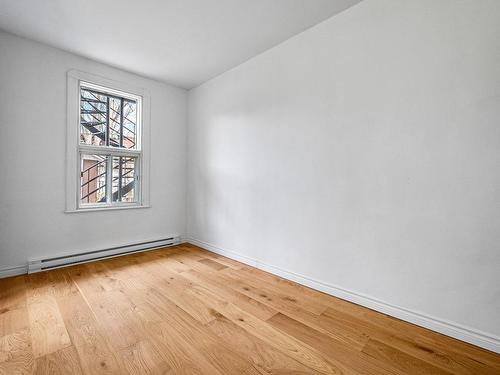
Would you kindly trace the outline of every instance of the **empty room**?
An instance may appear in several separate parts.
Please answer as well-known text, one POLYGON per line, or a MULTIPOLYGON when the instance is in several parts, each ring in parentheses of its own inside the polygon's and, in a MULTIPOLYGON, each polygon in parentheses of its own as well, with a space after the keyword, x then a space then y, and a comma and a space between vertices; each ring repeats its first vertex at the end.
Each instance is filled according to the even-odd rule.
POLYGON ((35 374, 117 374, 276 375, 363 374, 500 375, 500 0, 0 0, 0 375, 35 374))

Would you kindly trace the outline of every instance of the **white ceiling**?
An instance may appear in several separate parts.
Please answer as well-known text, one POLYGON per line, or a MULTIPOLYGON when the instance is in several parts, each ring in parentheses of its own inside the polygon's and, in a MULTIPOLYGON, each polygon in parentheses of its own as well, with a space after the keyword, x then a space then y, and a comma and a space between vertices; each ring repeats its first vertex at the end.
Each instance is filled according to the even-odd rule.
POLYGON ((358 0, 103 0, 0 0, 0 29, 51 45, 102 62, 152 78, 186 88, 192 88, 310 27, 359 2, 358 0))

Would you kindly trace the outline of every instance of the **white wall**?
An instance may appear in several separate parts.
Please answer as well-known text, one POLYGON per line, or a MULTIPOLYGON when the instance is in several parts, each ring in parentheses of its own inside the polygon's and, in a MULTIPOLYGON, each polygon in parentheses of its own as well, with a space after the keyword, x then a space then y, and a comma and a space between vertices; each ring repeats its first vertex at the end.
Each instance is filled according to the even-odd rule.
POLYGON ((185 229, 186 105, 186 91, 120 71, 77 56, 5 33, 0 33, 0 269, 25 265, 29 258, 74 251, 83 251, 151 239, 159 239, 171 234, 183 234, 185 229), (130 83, 148 90, 151 97, 151 208, 141 209, 65 214, 66 102, 66 74, 71 68, 130 83))
POLYGON ((188 103, 188 235, 192 238, 267 264, 462 326, 494 336, 500 333, 500 0, 446 0, 434 1, 367 0, 189 92, 188 103))

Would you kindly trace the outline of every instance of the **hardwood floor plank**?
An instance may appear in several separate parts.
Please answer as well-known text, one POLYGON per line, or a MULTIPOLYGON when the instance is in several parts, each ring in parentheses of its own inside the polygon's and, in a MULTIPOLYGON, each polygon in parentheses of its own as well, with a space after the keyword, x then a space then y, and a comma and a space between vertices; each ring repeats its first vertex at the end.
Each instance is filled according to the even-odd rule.
MULTIPOLYGON (((185 347, 184 352, 180 352, 181 356, 187 352, 194 352, 200 357, 204 357, 211 367, 222 373, 241 372, 251 366, 251 362, 239 356, 234 350, 224 343, 198 320, 198 314, 189 309, 185 310, 171 298, 170 290, 177 288, 176 279, 170 280, 169 276, 169 281, 174 284, 163 285, 159 284, 145 289, 140 285, 136 291, 129 290, 130 294, 140 293, 143 304, 136 307, 130 314, 140 317, 145 331, 150 331, 156 327, 161 327, 162 334, 157 339, 167 336, 176 337, 175 343, 185 347)), ((185 286, 187 281, 178 279, 181 286, 185 286)), ((208 308, 211 317, 215 318, 213 309, 208 308)), ((193 300, 192 296, 186 295, 193 300)), ((173 362, 174 367, 177 362, 173 362)))
MULTIPOLYGON (((194 347, 184 340, 181 334, 174 327, 169 324, 165 324, 161 313, 158 313, 157 309, 148 303, 138 307, 137 312, 142 322, 144 331, 152 344, 171 368, 174 373, 183 374, 194 374, 198 375, 209 374, 214 374, 219 375, 224 374, 216 368, 194 347)), ((151 302, 156 306, 164 304, 163 300, 158 301, 153 296, 151 302)))
POLYGON ((428 363, 411 356, 394 348, 379 341, 371 339, 364 348, 362 352, 374 358, 387 362, 403 371, 407 374, 418 374, 441 375, 449 375, 452 373, 440 369, 428 363))
POLYGON ((0 337, 0 375, 27 374, 31 374, 33 367, 33 355, 31 345, 31 338, 28 328, 2 337, 0 337))
POLYGON ((81 295, 67 297, 61 298, 57 301, 72 342, 78 354, 83 372, 86 374, 119 374, 123 373, 118 361, 109 346, 105 338, 105 332, 101 333, 92 312, 81 295))
POLYGON ((274 293, 261 287, 260 289, 256 288, 245 281, 241 280, 237 280, 233 277, 227 278, 227 275, 221 275, 225 282, 236 290, 254 299, 307 325, 310 326, 318 331, 329 335, 333 338, 346 345, 354 347, 361 350, 367 342, 368 337, 357 333, 354 334, 332 329, 324 317, 312 313, 303 309, 297 304, 284 301, 278 296, 274 295, 274 293))
POLYGON ((429 335, 425 331, 422 335, 418 335, 414 340, 414 344, 419 350, 424 351, 437 360, 432 363, 439 364, 443 361, 453 365, 457 374, 472 374, 483 375, 500 374, 500 355, 460 341, 446 336, 444 340, 439 336, 429 335), (458 370, 459 366, 465 368, 465 370, 458 370))
POLYGON ((0 280, 1 281, 0 294, 0 313, 6 312, 9 310, 25 307, 27 302, 26 297, 26 276, 18 276, 14 277, 11 277, 0 280))
POLYGON ((228 268, 228 267, 212 259, 204 259, 197 261, 208 266, 218 271, 222 269, 228 268))
POLYGON ((283 301, 292 305, 297 305, 313 314, 320 315, 327 309, 327 306, 315 299, 301 293, 295 288, 285 288, 288 284, 284 283, 278 284, 270 282, 265 283, 261 282, 253 276, 249 275, 245 272, 240 270, 236 271, 231 269, 228 269, 223 271, 237 280, 243 280, 253 286, 260 289, 264 289, 268 294, 272 293, 283 301))
POLYGON ((202 288, 197 288, 188 290, 195 297, 199 298, 207 304, 211 306, 231 321, 253 335, 257 337, 305 365, 323 374, 342 374, 342 370, 335 365, 331 363, 313 349, 297 340, 276 330, 266 322, 262 321, 247 313, 230 303, 221 300, 215 295, 202 288))
POLYGON ((119 351, 119 354, 129 374, 134 375, 149 374, 156 375, 173 374, 173 371, 169 364, 161 356, 151 343, 147 340, 143 340, 126 348, 119 351))
POLYGON ((307 344, 324 354, 329 358, 334 358, 348 367, 354 369, 360 373, 367 374, 377 374, 381 375, 386 374, 398 374, 403 375, 406 373, 399 371, 389 364, 384 365, 384 362, 375 360, 371 357, 360 352, 350 347, 341 344, 327 335, 317 331, 308 326, 297 321, 281 313, 279 313, 268 320, 271 325, 307 344))
MULTIPOLYGON (((243 374, 244 375, 271 375, 270 373, 262 369, 257 366, 253 366, 245 371, 243 374)), ((303 375, 299 373, 294 373, 286 372, 288 373, 283 373, 283 375, 287 374, 296 375, 303 375)), ((280 373, 275 373, 276 375, 280 375, 280 373)))
POLYGON ((139 342, 142 338, 133 325, 133 322, 128 321, 125 311, 128 308, 133 308, 133 305, 123 306, 123 300, 121 292, 113 290, 107 292, 91 294, 87 296, 87 301, 92 312, 96 319, 99 328, 101 332, 106 332, 106 337, 110 338, 108 341, 114 350, 118 350, 126 348, 139 342))
MULTIPOLYGON (((166 324, 165 331, 168 327, 172 327, 171 335, 178 336, 188 347, 196 350, 203 355, 212 366, 223 373, 228 373, 228 371, 236 371, 241 372, 250 367, 252 363, 239 355, 229 346, 219 341, 217 336, 215 335, 180 306, 174 304, 163 291, 153 290, 148 292, 148 304, 150 307, 150 311, 161 317, 161 325, 166 324)), ((219 314, 211 309, 211 313, 214 318, 219 314)))
POLYGON ((190 287, 191 282, 183 277, 178 273, 171 272, 165 267, 161 267, 161 269, 152 269, 150 274, 155 281, 149 284, 154 289, 162 291, 165 296, 192 316, 202 324, 208 323, 214 319, 210 307, 196 299, 192 299, 186 292, 190 287))
POLYGON ((67 375, 65 374, 79 375, 83 374, 81 369, 77 352, 73 346, 70 346, 60 350, 35 359, 33 374, 40 375, 45 375, 49 374, 58 375, 67 375))
POLYGON ((281 374, 310 375, 319 373, 286 355, 260 339, 254 336, 222 315, 206 326, 210 329, 223 340, 236 350, 251 360, 259 371, 268 374, 281 374))
MULTIPOLYGON (((179 262, 185 269, 180 272, 183 277, 194 283, 201 285, 210 285, 210 290, 214 292, 221 298, 232 302, 251 314, 263 320, 266 320, 278 311, 234 289, 225 282, 220 273, 203 264, 198 261, 190 260, 188 255, 176 254, 170 258, 176 263, 179 262)), ((170 262, 166 266, 174 269, 177 267, 170 262)))
POLYGON ((266 320, 277 313, 276 310, 244 294, 238 292, 225 285, 224 283, 218 282, 217 275, 211 275, 194 270, 190 270, 187 272, 181 272, 182 276, 197 284, 210 286, 210 289, 220 297, 237 305, 245 311, 263 320, 266 320))
MULTIPOLYGON (((169 325, 161 322, 159 325, 154 327, 156 333, 152 333, 155 341, 171 367, 173 368, 175 373, 184 374, 197 374, 201 375, 206 374, 222 375, 226 373, 216 368, 203 354, 183 340, 181 335, 169 325), (174 346, 170 345, 171 341, 175 342, 174 346)), ((150 332, 154 328, 150 327, 150 332)))
POLYGON ((90 294, 94 293, 105 292, 106 290, 99 282, 95 275, 91 274, 92 267, 88 267, 84 264, 85 265, 78 265, 67 268, 66 271, 72 281, 76 286, 80 293, 90 294))
POLYGON ((259 269, 245 265, 245 266, 241 268, 242 272, 262 281, 268 283, 278 286, 284 290, 288 291, 293 294, 294 293, 310 297, 323 304, 328 307, 332 303, 331 296, 325 293, 317 291, 313 289, 267 272, 259 269))
POLYGON ((320 316, 323 311, 325 311, 326 307, 318 304, 314 305, 309 303, 296 294, 284 293, 274 288, 270 287, 270 284, 263 283, 250 277, 239 277, 236 271, 226 269, 219 272, 219 277, 223 279, 226 283, 242 293, 252 297, 265 304, 272 306, 278 310, 295 311, 299 314, 303 313, 312 316, 320 316))
POLYGON ((365 336, 382 342, 409 355, 432 364, 437 367, 455 374, 487 374, 488 369, 482 364, 464 359, 459 361, 457 355, 450 355, 449 351, 445 348, 438 349, 434 345, 434 350, 423 344, 419 344, 413 339, 409 339, 404 333, 398 334, 390 327, 388 328, 379 326, 369 319, 363 320, 343 312, 334 310, 329 308, 323 315, 321 321, 325 329, 353 335, 361 332, 365 336))
POLYGON ((35 302, 28 304, 28 309, 33 348, 33 353, 35 358, 55 352, 71 345, 71 342, 58 306, 54 297, 47 295, 43 297, 37 298, 35 302))
POLYGON ((39 302, 39 299, 43 300, 46 296, 61 297, 79 293, 78 289, 71 279, 67 269, 57 269, 50 272, 43 272, 27 275, 27 299, 28 303, 32 303, 39 302))
POLYGON ((23 307, 14 309, 5 308, 4 310, 0 315, 0 337, 8 335, 24 329, 29 328, 29 323, 28 312, 26 307, 23 307))
POLYGON ((217 262, 225 265, 230 268, 237 270, 239 270, 245 266, 245 264, 239 262, 223 256, 218 254, 213 253, 209 251, 203 249, 197 248, 195 252, 197 251, 199 255, 212 258, 217 261, 217 262))

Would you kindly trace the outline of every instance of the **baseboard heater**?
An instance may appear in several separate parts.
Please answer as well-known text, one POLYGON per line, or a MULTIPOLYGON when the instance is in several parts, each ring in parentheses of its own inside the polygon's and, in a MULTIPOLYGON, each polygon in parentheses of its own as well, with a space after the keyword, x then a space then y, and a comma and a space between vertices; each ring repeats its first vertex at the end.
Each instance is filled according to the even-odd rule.
POLYGON ((168 238, 131 244, 104 249, 77 253, 58 255, 43 258, 33 259, 28 262, 28 273, 34 273, 52 269, 109 258, 140 252, 162 247, 172 246, 180 243, 181 239, 180 236, 174 236, 168 238))

